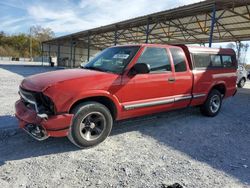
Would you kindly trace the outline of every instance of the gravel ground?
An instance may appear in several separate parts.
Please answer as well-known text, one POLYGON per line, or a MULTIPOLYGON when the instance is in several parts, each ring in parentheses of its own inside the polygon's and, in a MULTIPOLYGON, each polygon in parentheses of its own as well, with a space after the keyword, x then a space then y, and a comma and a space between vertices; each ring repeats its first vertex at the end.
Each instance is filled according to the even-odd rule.
POLYGON ((80 150, 73 145, 65 138, 50 138, 46 141, 40 142, 34 140, 17 128, 17 122, 13 116, 14 110, 13 106, 18 97, 17 93, 18 85, 23 77, 37 73, 54 70, 56 68, 21 65, 9 65, 0 63, 0 139, 0 187, 130 187, 164 187, 177 182, 184 187, 250 187, 250 83, 240 90, 235 97, 225 100, 219 116, 212 118, 202 117, 197 108, 192 108, 129 120, 116 123, 110 136, 106 141, 96 147, 80 150))

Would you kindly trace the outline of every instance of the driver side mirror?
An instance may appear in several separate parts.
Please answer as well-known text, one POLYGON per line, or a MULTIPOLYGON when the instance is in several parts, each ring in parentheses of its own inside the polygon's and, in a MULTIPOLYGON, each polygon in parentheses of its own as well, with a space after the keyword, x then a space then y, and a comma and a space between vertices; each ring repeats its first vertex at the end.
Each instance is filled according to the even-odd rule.
POLYGON ((149 65, 145 63, 136 63, 132 68, 130 72, 132 75, 139 74, 146 74, 150 72, 150 65, 149 65))

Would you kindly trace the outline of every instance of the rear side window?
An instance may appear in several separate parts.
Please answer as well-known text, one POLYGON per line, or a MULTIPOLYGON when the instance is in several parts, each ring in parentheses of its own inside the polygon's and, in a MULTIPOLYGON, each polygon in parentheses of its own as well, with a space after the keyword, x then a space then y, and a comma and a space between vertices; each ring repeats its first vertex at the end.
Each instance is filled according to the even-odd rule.
POLYGON ((187 70, 186 65, 185 55, 183 51, 184 50, 182 50, 178 48, 170 48, 170 49, 172 56, 174 64, 175 70, 175 72, 185 72, 187 70))
POLYGON ((214 67, 222 67, 221 56, 219 55, 211 55, 211 66, 214 67))
POLYGON ((161 48, 147 47, 144 51, 142 55, 139 58, 137 62, 138 63, 145 63, 150 65, 150 72, 156 72, 167 71, 171 71, 171 65, 169 59, 169 57, 165 48, 161 48))
POLYGON ((201 69, 208 68, 222 68, 222 67, 226 68, 235 67, 234 63, 233 62, 233 57, 229 55, 219 55, 198 53, 194 53, 193 55, 192 53, 193 61, 195 68, 203 68, 201 69))
POLYGON ((209 67, 211 62, 210 55, 208 54, 193 54, 193 60, 195 64, 195 67, 198 68, 205 68, 209 67))
POLYGON ((234 65, 233 66, 232 56, 227 55, 223 55, 222 58, 223 67, 233 67, 234 65))

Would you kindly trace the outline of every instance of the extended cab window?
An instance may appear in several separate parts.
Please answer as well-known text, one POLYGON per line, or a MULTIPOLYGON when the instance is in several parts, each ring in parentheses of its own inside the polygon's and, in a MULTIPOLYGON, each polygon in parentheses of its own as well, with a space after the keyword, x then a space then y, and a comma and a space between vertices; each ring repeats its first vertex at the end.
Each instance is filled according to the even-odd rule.
POLYGON ((150 72, 168 71, 171 71, 171 65, 169 59, 169 57, 166 50, 167 49, 161 48, 147 47, 139 58, 137 62, 138 63, 144 63, 150 65, 150 72))
POLYGON ((176 48, 170 48, 170 49, 172 56, 175 68, 175 72, 185 72, 187 70, 186 66, 185 55, 182 49, 176 48))

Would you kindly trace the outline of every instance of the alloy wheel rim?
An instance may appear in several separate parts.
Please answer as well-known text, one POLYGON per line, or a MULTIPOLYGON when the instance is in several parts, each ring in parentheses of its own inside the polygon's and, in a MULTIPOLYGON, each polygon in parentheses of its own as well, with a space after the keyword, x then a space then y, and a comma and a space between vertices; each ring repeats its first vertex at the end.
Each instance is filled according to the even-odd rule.
POLYGON ((221 101, 221 100, 219 96, 217 95, 216 95, 212 97, 210 101, 210 110, 214 113, 215 113, 219 110, 221 103, 220 105, 221 101))
POLYGON ((91 112, 84 116, 84 118, 82 118, 79 128, 80 133, 81 137, 88 141, 92 141, 97 139, 101 136, 104 131, 106 127, 106 122, 105 118, 103 114, 99 112, 91 112))

